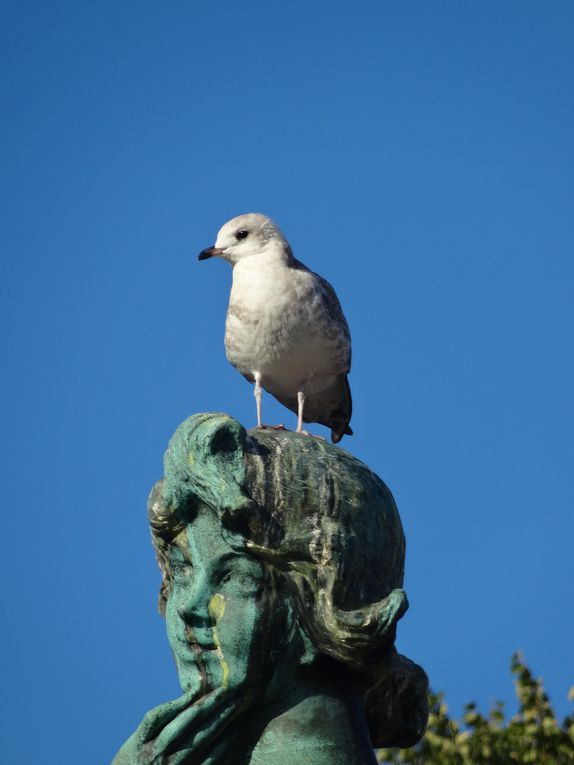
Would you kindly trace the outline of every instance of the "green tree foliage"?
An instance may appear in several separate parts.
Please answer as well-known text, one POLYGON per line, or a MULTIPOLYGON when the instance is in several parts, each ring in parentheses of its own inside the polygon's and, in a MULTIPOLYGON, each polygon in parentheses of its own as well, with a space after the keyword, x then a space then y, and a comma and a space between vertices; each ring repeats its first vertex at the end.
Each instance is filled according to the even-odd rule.
MULTIPOLYGON (((565 718, 562 724, 558 722, 540 679, 535 679, 519 654, 515 654, 512 659, 511 670, 515 677, 515 684, 519 705, 518 713, 506 722, 502 702, 497 702, 486 717, 479 713, 474 703, 467 704, 461 723, 449 717, 443 694, 430 694, 429 702, 430 710, 429 722, 426 734, 417 746, 406 750, 388 749, 378 750, 378 762, 393 765, 510 765, 519 764, 550 765, 565 765, 574 764, 574 713, 565 718)), ((570 689, 569 698, 574 700, 574 687, 570 689)))

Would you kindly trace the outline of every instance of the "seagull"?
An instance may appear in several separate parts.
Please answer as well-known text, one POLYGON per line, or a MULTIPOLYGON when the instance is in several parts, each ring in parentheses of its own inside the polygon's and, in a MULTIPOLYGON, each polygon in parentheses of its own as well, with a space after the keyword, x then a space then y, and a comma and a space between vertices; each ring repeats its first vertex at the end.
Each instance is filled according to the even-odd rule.
POLYGON ((234 217, 219 229, 215 245, 202 250, 197 260, 219 257, 231 264, 233 277, 225 331, 225 347, 228 360, 254 387, 257 411, 257 426, 263 429, 261 414, 262 388, 297 415, 297 433, 305 433, 302 422, 317 422, 330 428, 332 443, 338 443, 344 435, 353 435, 349 426, 352 410, 352 400, 347 376, 351 365, 351 340, 348 325, 335 292, 329 283, 294 257, 290 246, 277 224, 261 213, 251 213, 234 217))

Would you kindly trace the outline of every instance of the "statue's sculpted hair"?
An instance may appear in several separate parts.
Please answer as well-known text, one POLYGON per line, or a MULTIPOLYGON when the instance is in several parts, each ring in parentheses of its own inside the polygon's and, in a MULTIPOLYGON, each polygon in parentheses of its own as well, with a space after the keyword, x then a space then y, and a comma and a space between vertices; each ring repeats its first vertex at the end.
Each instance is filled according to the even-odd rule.
POLYGON ((346 452, 320 440, 274 431, 258 430, 248 434, 241 424, 227 415, 210 413, 190 416, 174 433, 164 459, 164 479, 153 488, 148 505, 153 542, 162 574, 159 609, 164 612, 171 585, 168 550, 170 544, 185 545, 181 534, 194 517, 199 503, 208 505, 217 513, 231 544, 269 564, 283 575, 292 594, 302 629, 318 652, 331 657, 362 676, 366 681, 365 707, 373 746, 411 746, 421 737, 426 726, 428 681, 422 668, 397 653, 394 647, 396 625, 408 606, 403 584, 405 541, 399 516, 389 488, 365 465, 346 452))

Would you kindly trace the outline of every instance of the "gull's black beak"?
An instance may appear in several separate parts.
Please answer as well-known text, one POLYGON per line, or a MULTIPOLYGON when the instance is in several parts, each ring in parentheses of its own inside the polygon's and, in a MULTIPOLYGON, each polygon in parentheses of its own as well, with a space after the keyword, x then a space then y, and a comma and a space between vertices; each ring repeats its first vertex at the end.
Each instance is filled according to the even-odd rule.
POLYGON ((210 258, 216 256, 220 255, 224 250, 223 248, 217 248, 213 246, 205 249, 200 253, 197 259, 199 261, 205 260, 210 258))

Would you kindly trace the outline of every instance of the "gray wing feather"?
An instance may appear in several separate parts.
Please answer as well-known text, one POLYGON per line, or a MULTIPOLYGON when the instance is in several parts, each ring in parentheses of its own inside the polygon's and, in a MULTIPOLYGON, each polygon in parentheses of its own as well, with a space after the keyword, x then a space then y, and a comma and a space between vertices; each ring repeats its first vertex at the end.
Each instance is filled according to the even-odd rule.
POLYGON ((345 339, 348 346, 348 355, 346 372, 349 373, 351 369, 351 340, 350 331, 336 292, 330 283, 318 274, 312 272, 320 289, 324 296, 324 306, 332 321, 338 325, 345 339))
POLYGON ((348 348, 347 367, 345 372, 349 373, 351 369, 351 359, 352 355, 351 346, 351 337, 349 327, 336 292, 330 283, 320 275, 312 271, 300 261, 295 258, 289 246, 288 251, 291 259, 290 266, 298 270, 302 270, 311 273, 322 297, 323 303, 326 313, 334 324, 338 326, 348 348))

